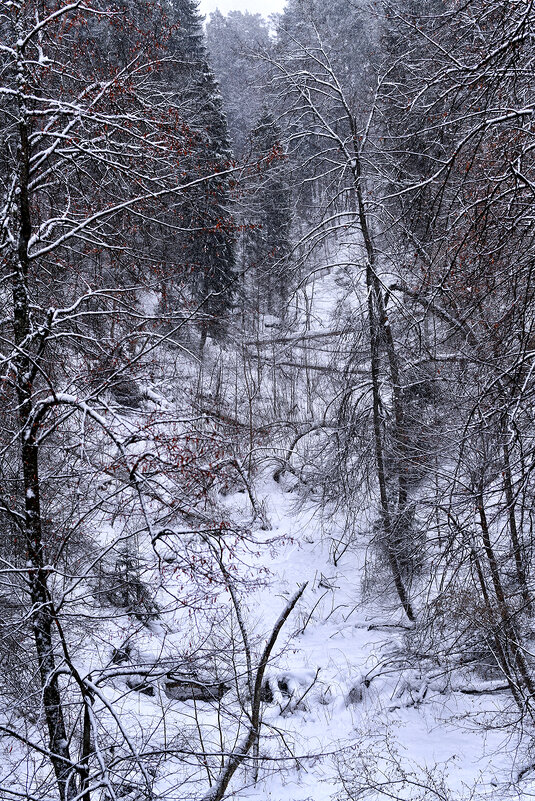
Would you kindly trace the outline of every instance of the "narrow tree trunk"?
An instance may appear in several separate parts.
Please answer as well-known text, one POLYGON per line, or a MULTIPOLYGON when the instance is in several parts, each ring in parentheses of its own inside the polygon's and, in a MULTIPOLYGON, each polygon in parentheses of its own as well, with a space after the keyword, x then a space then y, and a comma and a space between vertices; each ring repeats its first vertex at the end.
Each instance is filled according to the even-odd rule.
POLYGON ((525 569, 523 556, 518 531, 515 514, 515 507, 512 476, 510 462, 509 448, 504 431, 503 444, 503 456, 504 460, 503 481, 504 489, 507 505, 507 511, 511 541, 515 563, 517 577, 526 613, 531 614, 532 608, 532 604, 526 577, 527 573, 525 569))
POLYGON ((38 458, 37 448, 32 444, 23 444, 22 453, 24 480, 26 499, 26 534, 28 554, 28 567, 32 608, 31 614, 42 690, 45 715, 49 734, 49 745, 51 753, 51 761, 55 772, 61 801, 65 801, 76 795, 76 785, 72 763, 70 757, 55 661, 52 631, 54 618, 51 599, 47 583, 48 575, 44 565, 39 489, 38 458))
POLYGON ((231 780, 236 771, 247 758, 250 751, 258 741, 260 735, 261 721, 261 693, 265 673, 271 654, 281 630, 306 588, 306 583, 288 602, 276 623, 262 654, 254 679, 253 692, 251 700, 250 725, 244 739, 237 744, 229 756, 225 765, 216 781, 214 787, 204 796, 202 801, 222 801, 231 780))
POLYGON ((381 515, 386 544, 387 556, 400 602, 410 621, 414 621, 415 616, 405 588, 398 557, 392 523, 392 518, 388 496, 384 456, 381 406, 379 376, 379 359, 378 332, 374 312, 371 288, 368 288, 368 309, 371 343, 371 360, 374 438, 376 463, 380 497, 381 515))
POLYGON ((483 491, 480 486, 477 499, 483 545, 489 567, 491 577, 505 643, 507 650, 511 653, 514 667, 518 674, 520 683, 524 691, 525 701, 531 713, 531 701, 535 696, 535 688, 529 668, 526 662, 520 640, 519 632, 512 618, 511 613, 508 607, 505 593, 501 579, 499 568, 492 544, 484 506, 483 491))
POLYGON ((31 435, 29 428, 32 411, 32 388, 36 366, 30 350, 32 330, 27 282, 29 267, 28 251, 31 234, 31 220, 29 190, 30 147, 24 105, 21 97, 19 130, 18 213, 19 242, 12 278, 14 339, 18 352, 16 363, 16 374, 23 482, 25 497, 25 533, 31 605, 30 618, 32 623, 40 676, 45 716, 49 735, 50 758, 54 769, 61 801, 66 801, 76 795, 76 783, 69 750, 54 652, 52 632, 54 621, 52 603, 49 591, 42 533, 38 448, 31 435))
MULTIPOLYGON (((505 676, 514 699, 520 710, 524 711, 524 704, 523 697, 515 680, 514 673, 511 667, 507 654, 507 649, 506 645, 502 643, 502 638, 499 631, 492 631, 492 637, 495 650, 495 656, 501 669, 505 676)), ((485 604, 487 610, 487 614, 491 616, 493 626, 497 625, 493 621, 494 612, 494 608, 490 598, 490 593, 487 584, 482 566, 478 555, 473 547, 471 550, 471 558, 476 570, 482 594, 485 604)))
POLYGON ((407 501, 407 486, 405 472, 405 430, 398 361, 391 330, 385 306, 382 288, 376 272, 377 259, 363 193, 360 155, 356 141, 356 127, 353 120, 354 148, 353 175, 361 230, 363 237, 367 256, 366 281, 368 304, 368 320, 370 332, 373 405, 374 437, 377 472, 380 496, 381 513, 389 563, 400 602, 410 621, 415 621, 415 615, 403 579, 399 558, 398 543, 391 506, 388 496, 385 463, 385 454, 380 391, 380 351, 381 341, 385 345, 389 366, 393 397, 395 425, 394 438, 395 447, 396 473, 398 484, 398 504, 397 513, 398 519, 405 508, 407 501))
POLYGON ((80 789, 83 794, 82 801, 91 801, 90 784, 90 773, 89 762, 92 752, 91 733, 92 729, 91 725, 90 704, 92 703, 92 699, 88 693, 84 697, 84 709, 81 750, 80 757, 80 767, 79 771, 80 779, 80 789))

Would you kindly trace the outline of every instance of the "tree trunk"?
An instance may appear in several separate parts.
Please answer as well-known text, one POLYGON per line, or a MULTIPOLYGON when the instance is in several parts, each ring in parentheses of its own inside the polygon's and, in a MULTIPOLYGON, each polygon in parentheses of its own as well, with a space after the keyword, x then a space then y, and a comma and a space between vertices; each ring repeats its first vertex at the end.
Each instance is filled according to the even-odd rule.
POLYGON ((37 655, 45 715, 49 736, 50 757, 56 777, 61 801, 66 801, 76 795, 76 782, 70 757, 55 661, 52 632, 54 619, 52 601, 48 587, 48 578, 42 533, 38 449, 31 432, 32 399, 33 383, 39 356, 31 354, 32 326, 27 281, 30 264, 28 250, 32 230, 29 193, 30 171, 30 150, 24 103, 21 96, 19 133, 20 137, 18 184, 18 224, 19 236, 16 262, 12 275, 14 341, 18 352, 16 359, 16 376, 23 484, 25 496, 25 533, 30 594, 32 606, 30 613, 37 655))
POLYGON ((507 604, 506 596, 501 579, 499 568, 492 544, 484 504, 483 491, 480 486, 477 501, 483 545, 488 564, 500 619, 500 627, 503 633, 505 648, 511 655, 513 663, 513 668, 517 674, 519 683, 523 690, 524 701, 531 715, 531 703, 535 695, 535 688, 530 671, 525 659, 518 631, 507 604))
POLYGON ((353 120, 354 148, 355 158, 353 162, 353 172, 360 224, 367 256, 366 279, 368 310, 368 318, 371 346, 371 364, 373 403, 374 440, 382 519, 389 563, 400 602, 409 620, 414 621, 415 617, 402 576, 398 553, 395 528, 387 487, 380 389, 380 341, 384 342, 388 359, 393 396, 395 427, 394 433, 396 469, 398 484, 398 517, 406 507, 407 499, 407 488, 404 468, 405 434, 398 361, 390 326, 386 312, 382 288, 376 272, 377 259, 363 194, 360 155, 356 141, 356 127, 353 120))
POLYGON ((506 437, 506 433, 504 430, 503 435, 503 456, 504 460, 503 481, 504 490, 507 504, 507 510, 511 542, 515 563, 517 578, 524 604, 525 611, 531 615, 532 607, 531 599, 527 582, 527 572, 525 568, 521 545, 516 521, 513 485, 510 462, 509 447, 506 437))

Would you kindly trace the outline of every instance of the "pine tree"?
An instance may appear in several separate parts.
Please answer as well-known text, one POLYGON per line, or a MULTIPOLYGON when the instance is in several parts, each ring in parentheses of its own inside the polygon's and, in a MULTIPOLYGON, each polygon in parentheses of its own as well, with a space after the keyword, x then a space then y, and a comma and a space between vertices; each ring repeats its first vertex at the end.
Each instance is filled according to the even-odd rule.
MULTIPOLYGON (((449 18, 444 0, 393 0, 386 4, 381 43, 384 62, 384 72, 388 71, 388 80, 383 83, 380 96, 382 133, 385 143, 385 160, 389 164, 392 183, 391 194, 396 196, 389 204, 394 215, 402 220, 409 249, 418 243, 424 249, 431 235, 429 223, 436 213, 431 195, 433 190, 425 183, 434 173, 438 164, 452 144, 455 135, 450 125, 432 125, 433 121, 446 119, 442 88, 438 84, 433 92, 429 87, 426 96, 428 103, 425 109, 420 105, 414 106, 407 100, 422 89, 421 65, 425 65, 424 71, 431 73, 436 59, 433 44, 435 39, 445 43, 450 33, 449 18), (416 194, 407 195, 398 192, 400 186, 405 188, 420 183, 422 189, 416 194)), ((397 237, 403 229, 398 226, 397 237)))

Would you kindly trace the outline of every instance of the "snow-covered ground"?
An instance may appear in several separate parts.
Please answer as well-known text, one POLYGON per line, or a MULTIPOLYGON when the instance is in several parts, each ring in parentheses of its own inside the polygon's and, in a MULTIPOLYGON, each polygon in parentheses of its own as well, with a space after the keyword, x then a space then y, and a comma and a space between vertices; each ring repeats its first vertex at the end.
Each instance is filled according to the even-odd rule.
MULTIPOLYGON (((363 509, 353 525, 360 533, 347 545, 347 525, 321 503, 304 502, 296 488, 297 478, 287 473, 275 482, 272 472, 291 461, 298 475, 307 458, 305 440, 288 459, 288 441, 298 432, 313 432, 331 398, 332 377, 324 378, 323 368, 334 363, 351 331, 351 316, 359 302, 347 274, 339 268, 297 294, 292 331, 279 331, 277 319, 264 321, 250 347, 273 347, 273 361, 302 362, 302 346, 316 383, 306 404, 303 370, 297 383, 295 406, 288 402, 293 421, 257 432, 252 430, 271 418, 261 410, 277 403, 274 372, 208 344, 201 407, 192 433, 210 436, 227 422, 252 449, 251 496, 244 489, 248 460, 240 461, 239 479, 214 484, 214 508, 239 531, 252 532, 221 549, 240 590, 242 610, 255 659, 286 603, 304 583, 306 590, 282 631, 267 669, 258 759, 252 751, 233 779, 228 792, 241 801, 472 801, 507 801, 535 798, 535 757, 526 736, 520 742, 515 708, 499 677, 491 681, 466 668, 419 651, 381 561, 370 549, 370 528, 363 509)), ((233 605, 220 577, 211 599, 205 572, 206 550, 195 526, 210 528, 211 516, 198 503, 190 530, 157 538, 155 554, 147 534, 137 534, 140 587, 149 588, 148 601, 138 615, 106 588, 118 565, 102 559, 101 575, 71 597, 70 623, 77 652, 73 663, 82 677, 94 676, 95 752, 99 751, 112 795, 104 784, 93 793, 95 801, 111 799, 169 801, 205 798, 229 754, 248 727, 247 668, 233 605), (225 685, 224 695, 213 700, 179 699, 169 686, 172 671, 195 677, 198 664, 183 661, 190 653, 200 663, 201 678, 225 685)), ((22 798, 25 786, 45 787, 37 801, 54 798, 54 784, 47 760, 26 771, 24 747, 10 740, 0 764, 0 787, 13 786, 22 798)), ((29 740, 46 745, 36 719, 17 707, 5 721, 9 725, 23 717, 29 740)), ((119 554, 122 532, 101 526, 94 542, 104 551, 115 537, 119 554)), ((174 406, 157 386, 144 392, 163 416, 174 406)), ((193 368, 182 377, 186 399, 197 377, 193 368)), ((129 446, 134 454, 146 447, 139 438, 129 446)), ((192 465, 205 466, 192 444, 192 465)), ((192 488, 176 483, 188 503, 192 488)), ((312 450, 323 457, 320 438, 312 450)), ((164 494, 177 490, 162 483, 164 494)), ((178 442, 183 430, 175 423, 178 442)))
POLYGON ((326 801, 344 794, 344 782, 351 797, 373 801, 386 798, 462 800, 476 798, 510 799, 535 797, 535 783, 526 776, 519 786, 516 779, 529 758, 504 725, 511 708, 508 692, 496 692, 469 675, 447 675, 440 669, 422 671, 407 664, 403 640, 410 633, 394 600, 363 598, 365 543, 355 542, 333 566, 331 538, 337 536, 336 520, 320 525, 314 507, 296 508, 295 496, 267 478, 257 490, 267 509, 272 528, 267 534, 285 537, 269 564, 271 582, 251 600, 251 607, 266 630, 279 614, 284 602, 301 583, 308 582, 307 589, 286 631, 286 646, 270 667, 271 686, 275 689, 273 701, 265 706, 263 735, 260 752, 268 760, 257 785, 238 790, 238 798, 280 801, 326 801))
MULTIPOLYGON (((245 801, 386 801, 390 799, 437 801, 516 801, 535 797, 535 770, 517 778, 531 763, 528 744, 518 742, 510 725, 512 708, 509 692, 497 691, 466 671, 448 671, 436 664, 423 668, 408 658, 406 644, 411 632, 392 596, 374 597, 365 580, 365 537, 352 543, 333 564, 333 543, 339 535, 336 518, 320 521, 316 507, 297 502, 297 494, 276 483, 268 472, 256 484, 257 500, 264 505, 271 527, 256 533, 268 543, 252 557, 250 569, 269 567, 268 578, 246 597, 244 612, 250 631, 266 637, 287 601, 304 582, 307 589, 283 630, 267 672, 269 691, 265 697, 257 776, 252 758, 235 774, 230 790, 232 797, 245 801)), ((116 785, 122 762, 113 758, 113 732, 120 723, 119 743, 130 742, 132 754, 144 754, 131 769, 136 789, 129 790, 128 772, 116 797, 129 801, 147 797, 141 788, 144 774, 155 800, 172 801, 203 797, 217 773, 221 734, 232 745, 232 731, 244 733, 246 717, 237 725, 239 706, 231 689, 224 703, 173 699, 165 689, 165 670, 187 640, 186 616, 162 614, 157 624, 136 623, 125 616, 103 620, 93 641, 80 642, 76 667, 85 673, 94 670, 101 678, 95 690, 94 710, 99 722, 94 747, 101 747, 116 785), (138 665, 140 686, 146 679, 152 694, 134 688, 121 673, 123 663, 109 663, 112 650, 127 636, 132 649, 132 660, 138 665), (198 755, 203 749, 216 755, 208 769, 199 769, 198 755), (106 664, 109 681, 101 671, 106 664)), ((3 753, 1 786, 17 788, 14 777, 20 766, 18 748, 3 753)), ((244 492, 227 496, 224 502, 235 518, 250 516, 249 500, 244 492)), ((33 774, 34 786, 41 774, 46 786, 46 766, 33 774)), ((28 737, 35 740, 38 733, 29 725, 28 737)), ((222 629, 230 624, 223 614, 222 629)), ((256 654, 263 644, 256 641, 256 654)))

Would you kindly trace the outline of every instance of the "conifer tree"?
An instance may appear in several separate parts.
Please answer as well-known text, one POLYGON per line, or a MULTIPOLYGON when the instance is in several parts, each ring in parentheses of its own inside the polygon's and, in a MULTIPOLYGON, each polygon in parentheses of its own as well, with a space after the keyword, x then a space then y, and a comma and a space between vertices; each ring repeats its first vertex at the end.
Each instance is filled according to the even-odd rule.
POLYGON ((238 11, 231 11, 225 16, 216 10, 211 16, 206 28, 207 42, 211 62, 220 85, 229 127, 229 131, 235 153, 240 157, 248 154, 250 145, 250 134, 258 119, 266 102, 268 90, 265 78, 265 61, 257 57, 258 53, 267 53, 272 46, 267 23, 260 14, 243 13, 238 11))
MULTIPOLYGON (((230 304, 233 291, 234 274, 233 229, 229 208, 229 183, 226 177, 218 178, 217 173, 223 171, 232 160, 227 125, 218 84, 209 63, 202 27, 202 20, 196 0, 172 0, 172 10, 177 29, 173 56, 179 60, 183 67, 172 75, 177 91, 186 104, 187 110, 186 124, 189 130, 191 146, 189 155, 185 162, 186 175, 190 178, 208 168, 217 177, 188 193, 180 212, 179 227, 184 231, 178 239, 178 251, 175 260, 181 268, 195 303, 202 303, 203 318, 201 342, 203 346, 207 335, 220 333, 222 317, 230 304)), ((167 304, 172 306, 172 299, 167 298, 167 304)))
POLYGON ((291 193, 287 176, 287 160, 281 144, 281 132, 272 113, 264 109, 251 135, 252 156, 259 164, 250 206, 249 227, 245 235, 245 269, 254 269, 258 296, 263 301, 259 305, 268 313, 279 314, 287 292, 287 277, 285 261, 290 249, 289 241, 291 224, 291 193))

